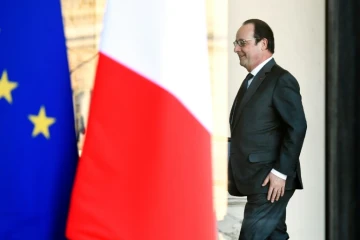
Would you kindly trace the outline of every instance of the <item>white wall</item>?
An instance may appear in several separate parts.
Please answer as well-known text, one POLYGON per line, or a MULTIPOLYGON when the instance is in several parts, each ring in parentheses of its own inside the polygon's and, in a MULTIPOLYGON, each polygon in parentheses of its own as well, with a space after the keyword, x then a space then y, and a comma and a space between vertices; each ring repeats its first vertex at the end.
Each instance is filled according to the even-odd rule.
MULTIPOLYGON (((301 191, 296 191, 287 208, 287 221, 290 238, 294 240, 320 240, 325 239, 325 113, 325 0, 276 0, 268 1, 256 0, 252 1, 234 0, 229 0, 229 42, 234 41, 236 32, 245 20, 252 18, 259 18, 268 23, 274 32, 275 40, 275 53, 274 58, 279 65, 288 70, 296 77, 300 84, 303 101, 308 124, 308 129, 301 156, 302 175, 305 189, 301 191)), ((239 65, 238 57, 233 52, 232 45, 229 45, 229 99, 228 111, 229 113, 234 98, 242 81, 248 72, 239 65)))
POLYGON ((227 161, 228 157, 227 144, 227 128, 228 118, 227 114, 228 98, 228 82, 225 80, 228 79, 228 39, 227 35, 228 17, 228 6, 226 1, 222 0, 206 0, 207 25, 209 60, 212 95, 212 120, 213 124, 212 133, 212 152, 213 186, 214 204, 217 220, 223 219, 226 214, 227 208, 227 161))

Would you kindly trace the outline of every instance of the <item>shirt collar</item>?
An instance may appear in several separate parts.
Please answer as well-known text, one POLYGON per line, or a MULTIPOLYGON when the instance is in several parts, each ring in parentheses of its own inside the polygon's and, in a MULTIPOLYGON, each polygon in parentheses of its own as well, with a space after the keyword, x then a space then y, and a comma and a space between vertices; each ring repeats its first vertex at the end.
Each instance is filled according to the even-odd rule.
POLYGON ((258 72, 271 60, 273 59, 272 55, 271 57, 267 59, 264 61, 251 71, 251 74, 255 77, 258 72))

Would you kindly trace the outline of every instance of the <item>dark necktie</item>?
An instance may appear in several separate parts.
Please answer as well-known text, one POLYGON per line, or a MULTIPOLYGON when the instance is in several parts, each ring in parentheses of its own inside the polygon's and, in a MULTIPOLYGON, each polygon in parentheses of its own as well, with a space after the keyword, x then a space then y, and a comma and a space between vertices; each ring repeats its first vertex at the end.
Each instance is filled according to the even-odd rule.
POLYGON ((231 123, 232 125, 235 114, 237 105, 240 104, 241 101, 248 87, 248 81, 253 78, 253 75, 250 73, 249 73, 244 80, 238 92, 234 101, 230 116, 230 125, 231 123))

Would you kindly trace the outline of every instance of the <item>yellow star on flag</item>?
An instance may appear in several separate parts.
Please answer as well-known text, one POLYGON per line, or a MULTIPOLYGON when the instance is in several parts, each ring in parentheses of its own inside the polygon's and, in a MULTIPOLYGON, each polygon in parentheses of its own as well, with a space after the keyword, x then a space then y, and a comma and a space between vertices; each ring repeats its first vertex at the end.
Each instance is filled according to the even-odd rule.
POLYGON ((50 138, 49 128, 51 125, 55 123, 56 119, 55 118, 47 117, 46 114, 45 107, 43 106, 41 106, 40 110, 38 114, 39 115, 29 115, 29 120, 34 124, 34 128, 32 134, 33 137, 35 137, 41 133, 48 139, 50 138))
POLYGON ((0 82, 0 99, 3 98, 4 98, 11 104, 12 102, 12 98, 11 91, 15 89, 18 85, 18 83, 9 81, 8 78, 7 72, 8 71, 4 70, 1 77, 0 82))

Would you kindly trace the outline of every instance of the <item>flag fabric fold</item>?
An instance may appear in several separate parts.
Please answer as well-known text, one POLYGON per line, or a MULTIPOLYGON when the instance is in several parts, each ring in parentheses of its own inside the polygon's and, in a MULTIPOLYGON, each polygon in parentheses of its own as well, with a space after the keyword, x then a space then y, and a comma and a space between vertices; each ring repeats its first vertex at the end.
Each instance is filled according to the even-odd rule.
POLYGON ((89 116, 86 136, 73 191, 67 229, 67 237, 72 240, 80 239, 85 240, 95 239, 128 240, 146 239, 169 240, 200 239, 209 240, 216 239, 215 218, 212 202, 211 154, 210 133, 211 119, 211 98, 205 22, 205 2, 185 0, 181 1, 159 0, 149 2, 137 0, 130 1, 120 0, 109 0, 107 4, 99 59, 89 116))
POLYGON ((3 0, 1 4, 2 14, 0 14, 0 50, 1 54, 0 63, 0 159, 1 163, 0 172, 0 239, 58 240, 65 239, 65 230, 71 191, 77 163, 77 154, 72 97, 60 1, 47 1, 3 0))

